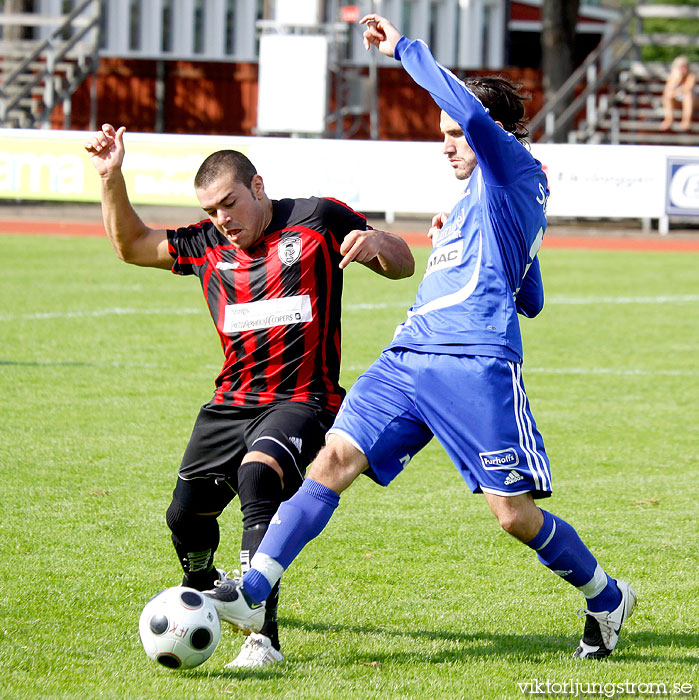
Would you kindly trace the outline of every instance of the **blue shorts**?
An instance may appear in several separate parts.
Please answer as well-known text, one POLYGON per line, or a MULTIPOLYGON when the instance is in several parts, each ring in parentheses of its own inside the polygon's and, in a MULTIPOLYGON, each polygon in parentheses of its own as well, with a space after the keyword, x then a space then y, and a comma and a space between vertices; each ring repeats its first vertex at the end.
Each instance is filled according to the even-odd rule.
POLYGON ((549 496, 551 492, 550 468, 542 439, 531 413, 521 376, 521 365, 496 357, 424 353, 392 348, 383 352, 348 392, 329 434, 337 434, 348 440, 366 456, 370 467, 367 474, 381 485, 387 485, 432 438, 436 437, 472 491, 511 496, 529 492, 536 498, 549 496))

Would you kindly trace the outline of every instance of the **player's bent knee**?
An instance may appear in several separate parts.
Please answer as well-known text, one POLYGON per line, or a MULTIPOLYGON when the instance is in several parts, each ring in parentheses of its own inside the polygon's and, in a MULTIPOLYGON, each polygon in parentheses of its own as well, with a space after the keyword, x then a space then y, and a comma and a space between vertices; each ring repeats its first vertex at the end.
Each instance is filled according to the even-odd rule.
POLYGON ((247 453, 241 463, 240 469, 251 463, 260 464, 264 464, 278 475, 283 485, 284 482, 284 473, 281 466, 276 458, 264 452, 258 450, 254 450, 247 453))
POLYGON ((526 494, 510 497, 504 497, 488 494, 486 498, 492 511, 504 531, 525 543, 534 538, 540 529, 543 522, 543 516, 530 495, 526 494))
POLYGON ((498 517, 498 519, 501 527, 509 534, 525 543, 531 541, 538 533, 541 527, 541 523, 538 518, 533 517, 529 511, 510 511, 498 517))
POLYGON ((500 527, 509 534, 515 537, 517 537, 522 527, 522 519, 516 511, 506 511, 497 514, 497 517, 500 527))
POLYGON ((346 489, 360 474, 368 468, 368 463, 364 454, 343 438, 338 436, 331 436, 327 444, 319 453, 309 469, 308 477, 339 493, 346 489))

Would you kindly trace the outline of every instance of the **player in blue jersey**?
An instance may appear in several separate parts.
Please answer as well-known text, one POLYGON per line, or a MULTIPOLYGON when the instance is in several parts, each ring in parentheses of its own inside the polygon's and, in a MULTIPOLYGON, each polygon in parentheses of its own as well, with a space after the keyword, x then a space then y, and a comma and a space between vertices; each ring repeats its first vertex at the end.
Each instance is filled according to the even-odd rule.
POLYGON ((444 151, 458 179, 467 181, 464 192, 450 214, 436 215, 429 233, 434 246, 415 301, 391 343, 350 390, 321 450, 299 492, 280 506, 242 581, 229 579, 210 593, 222 618, 243 629, 256 627, 263 616, 261 605, 281 575, 305 545, 323 530, 339 502, 339 496, 362 472, 386 486, 435 435, 473 492, 482 493, 502 527, 537 553, 540 562, 584 594, 587 606, 585 629, 574 657, 607 657, 617 645, 619 630, 635 605, 635 593, 627 582, 611 579, 568 523, 537 506, 535 500, 551 495, 549 461, 530 409, 521 376, 522 346, 517 314, 533 317, 543 308, 543 289, 537 253, 546 227, 545 208, 548 191, 544 172, 524 144, 522 96, 502 78, 476 78, 463 83, 437 63, 424 43, 403 37, 389 21, 375 14, 364 17, 366 45, 398 59, 416 82, 429 91, 442 110, 440 126, 444 136, 444 151))

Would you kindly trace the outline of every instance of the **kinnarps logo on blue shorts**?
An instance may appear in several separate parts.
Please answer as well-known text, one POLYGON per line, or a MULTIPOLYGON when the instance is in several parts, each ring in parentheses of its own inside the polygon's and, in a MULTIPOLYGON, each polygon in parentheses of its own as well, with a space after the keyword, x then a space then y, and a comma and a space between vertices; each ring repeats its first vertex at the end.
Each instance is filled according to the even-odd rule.
POLYGON ((483 467, 487 470, 509 469, 519 464, 518 454, 513 447, 497 451, 485 452, 479 453, 483 467))

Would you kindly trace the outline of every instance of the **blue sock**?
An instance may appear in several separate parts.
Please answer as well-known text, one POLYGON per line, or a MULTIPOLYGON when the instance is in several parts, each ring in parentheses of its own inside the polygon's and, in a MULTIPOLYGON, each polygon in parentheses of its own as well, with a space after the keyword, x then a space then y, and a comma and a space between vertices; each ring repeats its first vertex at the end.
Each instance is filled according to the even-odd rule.
POLYGON ((527 545, 536 551, 540 562, 562 578, 580 590, 587 599, 588 609, 594 612, 605 610, 614 610, 621 601, 621 595, 615 581, 607 575, 578 535, 574 528, 565 521, 542 509, 544 520, 541 530, 527 545))
POLYGON ((251 567, 243 576, 244 589, 258 602, 266 600, 273 586, 307 543, 316 537, 326 526, 339 503, 339 495, 330 489, 311 479, 306 479, 297 493, 279 506, 258 549, 251 562, 251 567))

